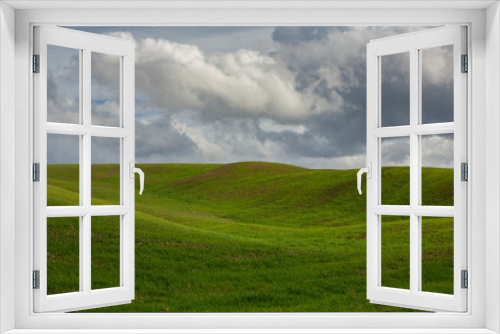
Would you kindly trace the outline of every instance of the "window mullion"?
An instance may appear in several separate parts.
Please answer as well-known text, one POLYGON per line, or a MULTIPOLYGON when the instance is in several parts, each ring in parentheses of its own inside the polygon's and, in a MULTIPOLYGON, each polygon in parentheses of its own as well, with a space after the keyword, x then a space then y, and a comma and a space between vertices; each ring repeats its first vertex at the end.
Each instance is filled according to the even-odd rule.
MULTIPOLYGON (((85 289, 84 284, 84 263, 83 259, 85 250, 84 246, 83 248, 85 238, 84 233, 84 217, 79 216, 79 290, 82 291, 85 289)), ((83 136, 79 135, 79 140, 79 205, 82 206, 84 205, 84 181, 84 171, 82 167, 82 162, 84 161, 83 146, 83 136)), ((83 105, 84 103, 82 98, 83 94, 83 58, 83 50, 79 50, 79 97, 80 95, 79 104, 79 125, 83 125, 83 105)))
MULTIPOLYGON (((423 127, 422 116, 422 51, 417 49, 416 52, 417 79, 416 81, 418 93, 417 98, 416 114, 417 125, 415 129, 423 127)), ((418 155, 417 161, 418 165, 416 166, 417 182, 417 204, 419 209, 422 209, 422 135, 424 131, 414 133, 417 135, 416 143, 418 147, 416 151, 418 155)), ((417 245, 418 249, 417 253, 418 271, 418 283, 417 287, 418 291, 422 291, 422 218, 422 212, 420 215, 416 217, 418 226, 417 235, 417 245)), ((444 124, 441 126, 448 126, 453 132, 453 124, 444 124)))
MULTIPOLYGON (((81 281, 83 282, 83 291, 90 293, 91 287, 91 216, 89 211, 82 217, 82 239, 80 243, 82 267, 80 274, 81 281)), ((82 108, 81 116, 83 126, 90 128, 91 122, 91 52, 88 48, 83 50, 82 69, 82 88, 81 92, 82 108)), ((82 154, 81 165, 82 174, 81 179, 81 185, 82 192, 81 196, 83 206, 90 209, 91 203, 91 136, 90 131, 82 136, 82 146, 81 150, 82 154)))
POLYGON ((414 131, 418 123, 419 111, 418 113, 419 81, 418 50, 413 47, 410 51, 410 126, 412 130, 410 134, 410 206, 411 210, 410 219, 410 289, 412 293, 417 293, 420 279, 420 256, 419 233, 419 217, 412 210, 417 207, 419 203, 420 184, 419 183, 419 136, 414 131))

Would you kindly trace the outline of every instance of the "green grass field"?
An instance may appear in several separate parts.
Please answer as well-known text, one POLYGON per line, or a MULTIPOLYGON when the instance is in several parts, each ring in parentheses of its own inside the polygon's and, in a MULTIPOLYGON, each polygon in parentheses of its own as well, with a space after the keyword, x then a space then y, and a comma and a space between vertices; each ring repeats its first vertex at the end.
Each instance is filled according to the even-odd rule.
MULTIPOLYGON (((366 195, 359 195, 356 188, 356 170, 313 170, 275 163, 246 162, 225 165, 209 164, 138 164, 146 175, 145 192, 140 196, 136 192, 136 297, 131 304, 90 310, 94 312, 342 312, 413 311, 368 303, 366 296, 366 195)), ((48 218, 48 290, 50 294, 78 291, 78 218, 48 218)), ((449 218, 425 218, 422 224, 423 290, 433 292, 452 293, 453 259, 453 220, 449 218)), ((119 282, 119 217, 92 217, 92 289, 117 286, 119 282)), ((382 221, 382 285, 403 288, 409 288, 409 223, 407 217, 383 216, 382 221)), ((78 205, 78 165, 48 165, 48 205, 78 205)), ((453 173, 448 169, 426 168, 423 172, 424 186, 422 190, 426 205, 453 205, 453 173)), ((92 205, 117 204, 119 196, 119 167, 115 165, 95 165, 92 169, 92 205)), ((399 168, 383 168, 383 204, 409 204, 409 169, 399 168)))

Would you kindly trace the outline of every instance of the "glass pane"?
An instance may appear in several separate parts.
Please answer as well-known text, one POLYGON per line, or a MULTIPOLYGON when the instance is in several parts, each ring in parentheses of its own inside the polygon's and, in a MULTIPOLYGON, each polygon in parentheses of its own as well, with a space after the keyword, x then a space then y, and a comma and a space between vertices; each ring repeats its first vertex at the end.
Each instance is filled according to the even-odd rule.
POLYGON ((410 219, 406 216, 381 216, 381 275, 382 279, 381 286, 388 287, 406 289, 410 289, 410 219))
POLYGON ((453 50, 453 46, 451 45, 421 50, 422 64, 422 124, 445 122, 454 122, 454 101, 453 50))
POLYGON ((79 187, 79 136, 54 134, 47 134, 47 206, 76 206, 80 205, 79 187))
POLYGON ((48 45, 47 48, 47 122, 69 123, 78 124, 80 121, 79 111, 80 73, 80 63, 79 65, 80 50, 56 46, 48 45))
POLYGON ((92 106, 91 121, 92 125, 120 127, 120 121, 120 57, 118 56, 104 54, 93 52, 92 57, 91 86, 92 106))
POLYGON ((441 135, 427 135, 421 136, 422 170, 422 205, 429 205, 450 206, 454 206, 454 170, 453 166, 454 154, 454 134, 443 134, 441 135))
POLYGON ((454 271, 454 219, 450 217, 421 217, 422 251, 422 291, 450 294, 454 293, 453 287, 454 271))
POLYGON ((120 205, 120 138, 91 137, 91 156, 92 162, 91 173, 92 177, 91 192, 92 196, 91 205, 120 205))
POLYGON ((62 217, 60 218, 47 218, 47 294, 56 294, 80 291, 79 280, 79 235, 80 217, 62 217))
POLYGON ((391 138, 381 138, 381 205, 410 205, 410 169, 409 165, 410 147, 410 141, 409 137, 395 137, 391 138))
POLYGON ((410 125, 410 99, 409 52, 404 53, 389 55, 381 57, 381 127, 396 126, 410 125))
POLYGON ((91 223, 92 236, 91 255, 92 259, 91 262, 91 289, 100 289, 120 286, 120 216, 91 216, 91 223))

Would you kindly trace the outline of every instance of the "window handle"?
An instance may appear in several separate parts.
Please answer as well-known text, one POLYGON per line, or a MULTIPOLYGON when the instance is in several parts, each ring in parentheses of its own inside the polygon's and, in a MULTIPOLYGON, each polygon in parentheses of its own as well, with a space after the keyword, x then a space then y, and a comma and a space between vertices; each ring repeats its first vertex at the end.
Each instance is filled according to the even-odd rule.
POLYGON ((142 195, 144 189, 144 185, 145 175, 143 171, 140 168, 136 168, 134 162, 130 162, 129 167, 130 174, 129 174, 131 179, 134 179, 134 173, 135 173, 139 174, 140 178, 140 190, 139 194, 142 195))
POLYGON ((357 187, 359 194, 362 194, 361 185, 362 175, 363 173, 367 173, 367 178, 371 178, 371 162, 369 162, 368 161, 367 166, 368 167, 362 168, 357 172, 357 187))

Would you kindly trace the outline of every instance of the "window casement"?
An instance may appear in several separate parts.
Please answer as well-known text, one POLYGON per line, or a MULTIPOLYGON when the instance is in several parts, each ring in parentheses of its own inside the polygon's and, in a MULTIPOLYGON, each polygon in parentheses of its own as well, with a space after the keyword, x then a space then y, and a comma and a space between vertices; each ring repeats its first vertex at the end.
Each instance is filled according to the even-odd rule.
POLYGON ((70 311, 128 303, 134 298, 134 165, 135 154, 134 73, 135 45, 128 40, 76 31, 57 27, 37 26, 34 31, 34 94, 35 98, 34 111, 34 158, 35 166, 39 166, 34 184, 34 275, 36 279, 33 290, 34 302, 34 312, 70 311), (71 292, 48 294, 47 256, 48 220, 63 217, 73 217, 79 221, 79 286, 71 292), (79 77, 79 116, 74 124, 67 123, 49 122, 47 100, 48 86, 48 57, 54 56, 47 51, 52 45, 77 51, 79 72, 73 75, 79 77), (54 204, 47 201, 47 169, 48 149, 47 138, 52 135, 57 135, 57 141, 69 142, 74 138, 80 144, 72 149, 79 151, 79 205, 69 205, 63 202, 54 204), (97 53, 118 56, 120 66, 120 91, 119 124, 115 127, 94 125, 91 108, 91 57, 97 53), (114 216, 118 218, 120 267, 118 271, 120 286, 97 289, 93 289, 91 264, 92 252, 92 222, 101 216, 114 216), (119 141, 119 145, 113 147, 118 151, 120 170, 119 181, 120 192, 118 205, 95 205, 91 200, 92 179, 91 174, 93 140, 112 138, 119 141))
MULTIPOLYGON (((462 63, 467 53, 466 46, 466 27, 452 26, 426 30, 372 41, 367 45, 367 164, 368 168, 367 191, 367 298, 374 303, 428 310, 453 311, 463 312, 467 310, 467 291, 462 281, 464 273, 467 269, 467 184, 461 174, 462 164, 467 164, 466 112, 467 106, 467 73, 462 63), (423 289, 422 260, 422 231, 425 217, 448 217, 453 219, 453 294, 447 294, 428 292, 423 289), (428 205, 422 193, 424 185, 423 170, 424 140, 432 136, 437 139, 452 135, 454 195, 454 206, 428 205), (426 93, 424 85, 429 84, 423 80, 423 53, 444 47, 452 48, 452 84, 453 108, 450 118, 438 123, 426 116, 428 106, 423 103, 426 93), (384 272, 382 240, 390 237, 385 234, 383 216, 403 216, 409 219, 409 289, 396 288, 384 285, 383 272, 384 272), (406 142, 405 149, 409 146, 409 196, 409 202, 385 203, 383 196, 383 186, 390 181, 382 182, 383 150, 395 150, 394 146, 384 146, 383 140, 406 142), (409 97, 409 105, 400 104, 397 112, 404 115, 402 123, 395 126, 383 119, 388 104, 381 97, 388 99, 395 98, 383 94, 383 75, 392 75, 384 71, 383 66, 388 64, 382 58, 400 55, 409 58, 409 74, 408 78, 409 97)), ((439 150, 438 154, 447 154, 439 150)), ((404 182, 400 187, 408 186, 404 182)))
MULTIPOLYGON (((16 274, 16 328, 21 331, 28 330, 64 328, 67 333, 82 328, 94 333, 97 329, 166 328, 194 328, 238 332, 238 328, 303 328, 305 332, 329 328, 361 328, 367 332, 385 327, 389 331, 406 332, 408 328, 420 328, 422 333, 432 328, 467 328, 467 332, 487 332, 485 318, 492 318, 485 313, 485 281, 496 280, 495 275, 486 276, 486 264, 493 273, 491 254, 484 251, 494 243, 485 246, 485 240, 499 240, 494 234, 484 233, 491 230, 481 210, 486 199, 481 189, 485 183, 484 168, 479 164, 469 168, 469 184, 464 184, 469 198, 466 213, 469 221, 466 225, 467 239, 464 247, 467 251, 466 266, 470 273, 469 288, 461 291, 465 293, 466 312, 399 314, 365 314, 361 313, 343 314, 203 314, 71 314, 35 312, 31 277, 37 250, 33 248, 34 222, 33 199, 37 185, 26 178, 31 173, 36 140, 33 135, 36 90, 32 93, 33 82, 37 74, 28 73, 27 64, 31 65, 32 57, 33 26, 42 24, 71 26, 92 25, 98 26, 107 25, 233 25, 237 22, 246 25, 312 25, 316 24, 333 25, 398 25, 402 24, 429 26, 447 24, 463 24, 469 27, 467 33, 470 38, 466 48, 469 59, 469 74, 465 76, 469 89, 466 93, 468 111, 466 123, 468 158, 469 165, 484 162, 483 142, 489 147, 497 144, 486 139, 492 136, 484 133, 485 115, 490 115, 484 104, 485 78, 494 75, 483 71, 485 63, 485 41, 488 46, 495 45, 496 40, 486 38, 491 32, 483 30, 484 22, 497 22, 497 18, 491 16, 486 19, 486 10, 478 5, 463 6, 440 2, 443 9, 428 8, 424 5, 413 8, 387 10, 380 8, 375 16, 373 9, 346 10, 341 8, 334 9, 296 9, 278 10, 259 4, 259 10, 225 9, 211 9, 211 16, 201 9, 191 10, 174 8, 133 10, 122 9, 103 11, 90 5, 89 9, 54 9, 37 10, 38 6, 23 8, 36 8, 32 10, 16 10, 16 152, 28 152, 16 155, 16 244, 15 248, 16 274)), ((491 51, 486 51, 490 63, 499 61, 491 51)), ((405 210, 397 215, 418 216, 418 212, 405 210)), ((387 304, 398 303, 385 298, 370 299, 387 304)), ((495 305, 490 294, 486 299, 486 305, 495 305)), ((432 207, 431 216, 440 216, 432 207)), ((375 216, 387 213, 374 211, 375 216)), ((376 288, 380 280, 374 278, 376 288)), ((486 105, 492 105, 491 96, 486 105)), ((454 123, 452 132, 458 131, 454 123)), ((367 182, 374 182, 373 175, 367 182)), ((127 161, 121 161, 127 169, 127 161)), ((377 120, 374 128, 380 127, 377 120)), ((489 328, 494 328, 490 320, 489 328)), ((448 129, 436 133, 445 133, 448 129)), ((446 215, 450 215, 448 206, 446 215)))

